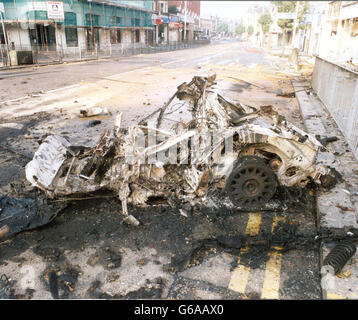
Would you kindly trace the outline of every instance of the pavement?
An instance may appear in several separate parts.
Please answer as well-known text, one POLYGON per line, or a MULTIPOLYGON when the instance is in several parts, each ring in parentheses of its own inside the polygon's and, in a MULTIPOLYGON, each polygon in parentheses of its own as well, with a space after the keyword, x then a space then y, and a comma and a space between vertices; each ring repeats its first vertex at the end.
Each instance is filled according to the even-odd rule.
MULTIPOLYGON (((348 239, 352 238, 358 234, 358 162, 345 140, 345 138, 327 109, 314 92, 308 95, 306 91, 301 91, 296 93, 305 125, 309 133, 323 137, 337 137, 338 140, 328 144, 327 148, 331 153, 323 152, 319 154, 318 161, 336 169, 342 176, 342 181, 336 185, 333 189, 328 192, 319 192, 317 195, 317 213, 319 230, 322 235, 328 235, 332 239, 348 239)), ((332 277, 332 281, 323 289, 323 297, 327 299, 358 299, 358 255, 357 251, 350 261, 337 276, 332 277)), ((323 243, 321 250, 321 264, 329 253, 338 242, 336 241, 327 241, 323 243)), ((295 92, 310 84, 302 81, 293 81, 295 92)))
MULTIPOLYGON (((129 227, 122 224, 121 207, 116 199, 72 201, 50 224, 30 232, 24 232, 0 244, 0 270, 13 280, 11 298, 52 299, 49 277, 50 271, 72 277, 72 284, 60 283, 60 297, 76 299, 91 298, 117 298, 122 299, 153 298, 198 299, 323 299, 320 272, 322 254, 319 244, 313 242, 308 247, 297 243, 297 239, 314 240, 319 230, 314 191, 308 190, 297 204, 278 211, 246 213, 225 208, 191 209, 188 217, 181 216, 178 210, 156 204, 143 208, 130 208, 130 212, 141 221, 141 227, 129 227), (242 237, 287 239, 287 243, 296 242, 292 248, 255 246, 233 250, 206 241, 228 235, 242 237), (184 268, 177 258, 188 260, 184 268)), ((277 97, 277 90, 292 91, 291 81, 293 72, 284 68, 286 60, 247 43, 228 43, 181 51, 136 56, 122 59, 52 66, 0 72, 5 92, 0 97, 0 155, 0 193, 16 196, 25 194, 28 187, 24 178, 24 167, 37 149, 44 136, 50 134, 66 135, 74 144, 93 146, 105 128, 112 128, 115 113, 123 111, 123 126, 130 126, 165 103, 182 82, 191 80, 193 75, 217 74, 218 86, 226 97, 255 107, 270 104, 290 121, 304 130, 306 122, 296 98, 277 97), (87 128, 86 123, 93 118, 79 118, 79 110, 92 107, 108 107, 113 115, 98 117, 101 122, 98 126, 87 128), (251 85, 239 79, 250 81, 251 85)))

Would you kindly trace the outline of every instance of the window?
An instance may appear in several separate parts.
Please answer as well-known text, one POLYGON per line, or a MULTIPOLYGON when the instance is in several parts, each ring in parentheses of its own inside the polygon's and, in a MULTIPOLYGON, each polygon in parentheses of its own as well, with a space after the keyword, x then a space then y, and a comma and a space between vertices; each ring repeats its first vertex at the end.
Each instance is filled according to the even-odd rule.
POLYGON ((65 29, 66 43, 68 47, 77 47, 78 45, 78 37, 77 30, 76 28, 72 28, 66 27, 65 29))
POLYGON ((140 24, 141 20, 138 18, 133 18, 131 19, 132 25, 133 26, 140 26, 140 24))
POLYGON ((110 19, 110 25, 112 26, 116 25, 116 18, 118 17, 114 16, 111 16, 110 19))
POLYGON ((121 24, 122 22, 122 18, 120 17, 115 16, 111 16, 110 19, 110 25, 112 26, 116 26, 121 24))
POLYGON ((140 42, 140 30, 135 30, 135 42, 138 42, 136 43, 140 42))
MULTIPOLYGON (((99 16, 97 15, 93 15, 92 13, 92 26, 99 26, 99 16)), ((86 24, 87 26, 91 26, 91 18, 90 14, 86 14, 85 16, 86 20, 86 24)))
POLYGON ((67 26, 71 25, 72 26, 76 26, 77 24, 76 14, 71 12, 65 12, 65 25, 67 26))
POLYGON ((3 44, 5 43, 5 39, 4 35, 3 30, 4 29, 0 28, 0 43, 3 44))
POLYGON ((35 20, 47 20, 47 11, 43 11, 37 10, 35 12, 35 20))

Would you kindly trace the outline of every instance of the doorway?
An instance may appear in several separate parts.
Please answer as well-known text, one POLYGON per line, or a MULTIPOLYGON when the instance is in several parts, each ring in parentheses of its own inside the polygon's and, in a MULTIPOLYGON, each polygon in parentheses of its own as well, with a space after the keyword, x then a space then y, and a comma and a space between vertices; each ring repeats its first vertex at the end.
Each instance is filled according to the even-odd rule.
POLYGON ((99 51, 100 47, 99 34, 99 29, 95 28, 93 28, 93 35, 91 28, 87 28, 86 31, 86 40, 87 50, 89 50, 90 51, 95 49, 94 44, 95 43, 97 44, 97 48, 99 51))
POLYGON ((30 41, 32 47, 37 47, 39 50, 54 51, 56 50, 56 34, 55 27, 52 25, 35 24, 35 25, 34 29, 29 29, 29 33, 30 41))

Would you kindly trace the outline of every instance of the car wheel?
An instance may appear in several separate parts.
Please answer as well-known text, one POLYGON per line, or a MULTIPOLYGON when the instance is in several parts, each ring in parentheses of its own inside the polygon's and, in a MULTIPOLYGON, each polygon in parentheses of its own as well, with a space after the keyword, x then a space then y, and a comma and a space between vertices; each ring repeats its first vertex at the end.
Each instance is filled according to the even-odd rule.
POLYGON ((234 204, 246 210, 259 210, 276 194, 277 182, 275 174, 262 158, 254 156, 241 156, 236 162, 233 170, 227 180, 226 185, 226 190, 229 197, 234 204))

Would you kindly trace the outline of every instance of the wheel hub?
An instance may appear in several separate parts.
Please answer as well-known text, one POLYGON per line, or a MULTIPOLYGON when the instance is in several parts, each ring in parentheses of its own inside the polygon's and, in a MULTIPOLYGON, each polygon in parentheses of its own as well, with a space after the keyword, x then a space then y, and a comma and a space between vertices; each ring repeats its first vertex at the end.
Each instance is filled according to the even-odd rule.
POLYGON ((226 188, 229 196, 233 203, 237 205, 248 209, 259 208, 272 198, 276 191, 276 179, 275 175, 269 166, 265 162, 263 159, 253 156, 244 156, 239 159, 236 166, 227 180, 227 186, 226 188))
POLYGON ((259 186, 259 182, 257 180, 253 179, 248 179, 250 180, 245 181, 242 188, 243 192, 244 192, 248 195, 251 196, 257 193, 259 186))

